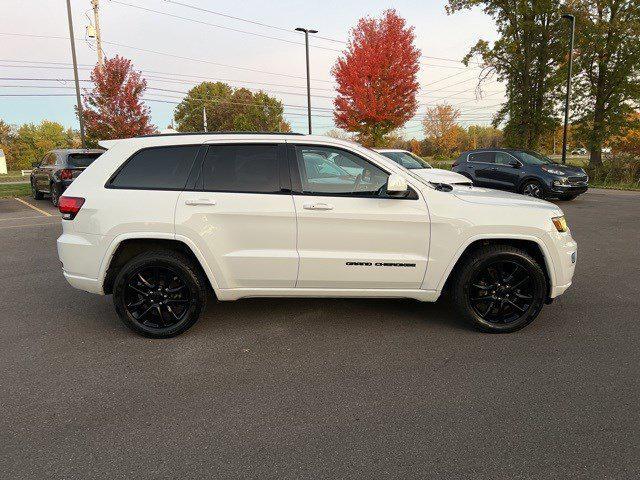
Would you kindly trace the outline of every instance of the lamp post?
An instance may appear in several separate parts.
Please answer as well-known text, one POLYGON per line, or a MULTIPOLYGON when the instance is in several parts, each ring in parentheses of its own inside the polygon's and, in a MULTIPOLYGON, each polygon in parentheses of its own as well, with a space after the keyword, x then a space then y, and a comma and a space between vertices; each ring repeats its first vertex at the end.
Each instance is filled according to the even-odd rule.
POLYGON ((294 30, 304 32, 305 36, 306 60, 306 69, 307 91, 307 99, 308 121, 308 133, 311 134, 312 132, 311 107, 310 82, 309 54, 309 42, 308 37, 310 33, 314 34, 319 32, 316 30, 299 27, 294 30))
POLYGON ((569 45, 568 74, 567 72, 566 91, 564 119, 563 143, 562 148, 562 163, 566 165, 567 143, 568 126, 569 116, 569 105, 571 89, 572 66, 574 45, 575 23, 575 15, 565 14, 561 18, 571 21, 571 33, 569 45))

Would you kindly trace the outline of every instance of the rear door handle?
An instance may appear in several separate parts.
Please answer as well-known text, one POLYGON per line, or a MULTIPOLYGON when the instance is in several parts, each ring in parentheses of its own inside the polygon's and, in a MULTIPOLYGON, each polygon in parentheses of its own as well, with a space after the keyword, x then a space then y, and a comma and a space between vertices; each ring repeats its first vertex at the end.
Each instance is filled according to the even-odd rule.
POLYGON ((214 200, 204 198, 202 199, 189 199, 185 200, 185 204, 191 206, 212 206, 217 204, 214 200))
POLYGON ((334 208, 333 205, 328 204, 324 203, 317 203, 315 204, 303 204, 303 208, 309 210, 331 210, 334 208))

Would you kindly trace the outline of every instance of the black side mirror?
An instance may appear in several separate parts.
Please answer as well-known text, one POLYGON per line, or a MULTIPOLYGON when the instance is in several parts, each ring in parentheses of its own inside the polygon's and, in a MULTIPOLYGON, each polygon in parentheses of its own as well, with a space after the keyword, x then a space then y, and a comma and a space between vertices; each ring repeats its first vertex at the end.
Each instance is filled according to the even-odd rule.
POLYGON ((512 168, 520 168, 520 163, 516 160, 511 160, 510 159, 509 164, 512 168))

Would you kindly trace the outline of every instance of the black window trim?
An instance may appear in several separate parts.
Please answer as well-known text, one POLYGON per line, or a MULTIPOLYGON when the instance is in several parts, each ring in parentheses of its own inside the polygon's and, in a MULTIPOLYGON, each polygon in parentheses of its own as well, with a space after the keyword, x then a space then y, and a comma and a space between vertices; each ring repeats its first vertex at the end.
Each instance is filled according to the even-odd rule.
POLYGON ((196 172, 192 187, 187 190, 191 191, 217 193, 221 193, 273 195, 291 195, 291 178, 289 174, 287 166, 286 143, 274 141, 244 141, 240 142, 234 141, 229 142, 208 142, 203 145, 202 154, 195 163, 193 169, 196 172), (272 146, 276 147, 276 155, 279 173, 279 191, 275 192, 246 191, 228 190, 204 190, 204 179, 202 174, 202 170, 209 148, 221 146, 257 146, 255 145, 272 146))
POLYGON ((201 150, 202 144, 198 143, 196 144, 185 144, 163 145, 159 145, 141 148, 133 152, 116 170, 109 178, 103 188, 118 190, 134 190, 157 191, 183 191, 185 188, 191 176, 191 173, 201 150), (185 182, 185 186, 173 188, 147 187, 136 187, 116 186, 112 184, 113 181, 121 171, 135 156, 141 152, 154 149, 179 148, 182 147, 200 147, 193 158, 189 173, 185 182))
POLYGON ((415 189, 408 182, 408 194, 403 197, 397 197, 385 195, 381 196, 363 195, 355 193, 344 193, 346 194, 329 193, 303 192, 302 187, 301 175, 298 164, 297 147, 306 147, 329 148, 345 152, 349 154, 357 157, 373 165, 381 170, 388 176, 392 174, 387 169, 357 153, 343 147, 327 144, 288 142, 287 147, 291 180, 291 192, 293 195, 342 198, 358 198, 381 199, 406 200, 419 200, 420 197, 415 189))

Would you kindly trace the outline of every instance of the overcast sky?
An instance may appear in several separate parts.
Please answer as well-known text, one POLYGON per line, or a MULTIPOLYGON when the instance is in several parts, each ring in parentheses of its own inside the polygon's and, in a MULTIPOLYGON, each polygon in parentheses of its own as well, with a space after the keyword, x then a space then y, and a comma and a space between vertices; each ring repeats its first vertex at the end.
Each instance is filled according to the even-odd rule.
MULTIPOLYGON (((476 99, 477 69, 466 69, 458 62, 479 38, 495 40, 495 28, 491 19, 478 10, 448 16, 441 1, 418 0, 410 1, 341 0, 305 1, 290 0, 218 2, 202 0, 100 0, 100 20, 105 52, 110 57, 118 54, 129 58, 148 79, 146 98, 151 109, 153 123, 162 129, 170 124, 174 107, 184 92, 201 80, 223 80, 232 85, 264 90, 280 99, 287 105, 285 115, 295 131, 305 131, 305 70, 303 36, 292 30, 299 25, 315 28, 324 39, 314 38, 311 53, 312 100, 315 130, 320 133, 333 128, 331 113, 333 86, 330 70, 344 45, 338 41, 348 39, 348 32, 362 16, 379 16, 386 8, 395 8, 415 29, 417 46, 423 51, 419 115, 429 105, 445 101, 459 106, 464 123, 488 123, 503 97, 503 87, 495 81, 484 86, 484 98, 476 99), (285 29, 277 29, 228 17, 224 14, 285 29), (219 14, 198 10, 189 6, 212 10, 219 14)), ((74 97, 69 39, 40 37, 68 37, 67 12, 63 0, 2 0, 0 32, 0 118, 13 124, 51 119, 68 126, 78 127, 73 113, 74 97), (37 94, 45 96, 6 96, 37 94)), ((97 59, 94 42, 86 39, 85 29, 92 15, 90 0, 72 0, 73 15, 81 79, 88 79, 90 69, 97 59)), ((419 137, 419 122, 418 118, 405 126, 406 135, 419 137)))

